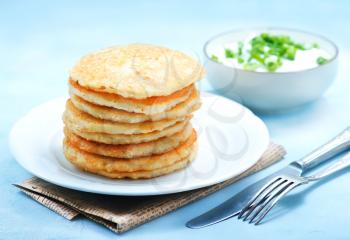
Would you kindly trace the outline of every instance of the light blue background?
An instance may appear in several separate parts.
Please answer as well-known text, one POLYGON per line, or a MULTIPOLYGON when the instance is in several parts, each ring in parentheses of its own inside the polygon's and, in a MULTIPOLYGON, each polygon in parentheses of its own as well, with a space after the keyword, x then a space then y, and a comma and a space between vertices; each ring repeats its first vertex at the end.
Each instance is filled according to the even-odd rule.
POLYGON ((183 225, 189 219, 216 205, 226 199, 249 183, 268 173, 305 154, 331 137, 350 124, 349 68, 350 6, 349 1, 303 1, 299 0, 287 1, 278 0, 274 1, 195 1, 13 1, 0 1, 0 186, 1 190, 0 203, 0 239, 109 239, 113 237, 131 239, 254 239, 349 239, 350 195, 350 172, 346 171, 334 178, 307 189, 301 194, 294 194, 283 201, 269 222, 257 227, 232 219, 208 228, 197 230, 189 230, 183 225), (186 51, 195 51, 200 53, 204 42, 213 35, 226 30, 251 26, 271 26, 298 28, 315 32, 328 36, 338 44, 341 52, 339 73, 336 81, 323 98, 315 103, 293 112, 277 116, 261 116, 268 126, 273 140, 284 145, 289 153, 282 162, 260 173, 245 179, 217 193, 195 203, 189 205, 119 236, 101 226, 81 218, 70 222, 24 196, 10 184, 27 179, 30 175, 15 162, 8 148, 8 134, 13 123, 34 106, 53 98, 66 94, 67 90, 66 84, 69 69, 80 56, 95 49, 121 43, 138 42, 154 43, 186 51))

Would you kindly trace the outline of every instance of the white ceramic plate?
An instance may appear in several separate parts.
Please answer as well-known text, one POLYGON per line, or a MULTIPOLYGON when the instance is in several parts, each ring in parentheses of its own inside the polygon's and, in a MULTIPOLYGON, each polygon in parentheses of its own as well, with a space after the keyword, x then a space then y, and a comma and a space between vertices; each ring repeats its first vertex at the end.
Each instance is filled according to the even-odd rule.
POLYGON ((77 169, 65 159, 62 149, 63 131, 62 114, 64 110, 66 97, 53 100, 36 107, 14 125, 10 135, 10 144, 12 152, 18 163, 35 176, 57 185, 77 190, 95 193, 115 195, 158 195, 186 191, 212 185, 224 181, 241 173, 256 163, 267 147, 269 142, 269 136, 266 125, 250 111, 241 105, 223 97, 202 92, 202 108, 196 112, 192 122, 196 129, 199 137, 198 143, 199 147, 197 157, 186 169, 164 176, 147 180, 113 180, 83 172, 77 169))

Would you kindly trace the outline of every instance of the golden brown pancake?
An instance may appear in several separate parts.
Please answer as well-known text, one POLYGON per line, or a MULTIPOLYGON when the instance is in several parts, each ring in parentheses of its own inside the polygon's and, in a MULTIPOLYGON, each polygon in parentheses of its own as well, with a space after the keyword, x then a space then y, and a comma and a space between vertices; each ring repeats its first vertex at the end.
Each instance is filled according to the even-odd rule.
POLYGON ((196 110, 200 107, 200 100, 198 90, 194 90, 191 94, 189 98, 170 109, 166 111, 156 114, 152 115, 148 115, 140 113, 134 113, 121 110, 115 108, 97 105, 89 102, 76 95, 72 94, 71 96, 71 100, 75 107, 84 112, 88 113, 96 118, 113 121, 119 122, 136 123, 147 121, 158 121, 164 119, 173 119, 181 117, 190 114, 196 110))
POLYGON ((142 114, 152 115, 157 114, 172 108, 179 103, 184 101, 189 98, 192 92, 195 88, 194 85, 191 85, 171 94, 167 96, 154 97, 150 97, 145 99, 138 99, 126 98, 116 94, 100 92, 85 88, 81 86, 76 82, 72 80, 69 80, 70 90, 69 88, 70 95, 76 95, 80 97, 89 102, 99 105, 116 108, 122 110, 129 112, 144 113, 142 114))
POLYGON ((170 173, 184 167, 195 158, 197 150, 197 135, 190 122, 193 112, 200 107, 200 100, 199 93, 195 86, 195 82, 204 76, 204 68, 199 62, 183 53, 166 48, 147 44, 132 44, 123 46, 116 46, 86 55, 72 68, 69 78, 69 93, 72 98, 67 101, 63 119, 65 126, 63 148, 65 157, 74 165, 82 170, 111 178, 150 178, 170 173))
POLYGON ((167 152, 160 154, 142 157, 134 158, 116 158, 103 156, 86 152, 78 148, 71 142, 69 138, 65 138, 64 143, 64 153, 66 158, 73 163, 84 169, 94 169, 95 171, 118 172, 150 171, 168 166, 173 164, 189 156, 193 150, 193 146, 196 141, 196 133, 197 132, 193 131, 191 136, 179 146, 167 152))
POLYGON ((101 143, 112 144, 134 144, 156 140, 160 138, 170 136, 176 133, 181 131, 185 126, 189 124, 189 118, 185 121, 176 123, 175 125, 171 126, 160 131, 156 131, 148 133, 140 134, 126 135, 128 134, 116 134, 96 133, 82 132, 75 128, 75 125, 71 125, 68 121, 65 126, 71 131, 77 135, 88 140, 89 140, 101 143))
POLYGON ((130 178, 131 179, 147 179, 152 178, 171 173, 184 168, 195 158, 197 151, 197 143, 194 143, 192 152, 191 152, 189 156, 182 159, 178 161, 171 165, 169 165, 165 167, 149 171, 122 172, 110 172, 102 170, 96 170, 93 166, 92 168, 88 165, 87 164, 86 166, 84 162, 76 162, 76 158, 72 160, 74 165, 84 171, 85 171, 106 177, 116 179, 130 178))
POLYGON ((129 44, 131 45, 116 46, 89 54, 81 58, 79 62, 74 66, 70 73, 70 77, 84 87, 90 89, 97 91, 112 93, 128 98, 143 99, 155 96, 168 96, 192 84, 204 76, 204 68, 199 62, 183 53, 168 48, 147 44, 129 44))
POLYGON ((66 109, 64 114, 63 119, 66 124, 74 125, 74 128, 80 131, 94 133, 120 134, 138 134, 147 133, 155 131, 160 131, 163 129, 173 125, 180 121, 186 120, 186 115, 180 118, 174 119, 167 119, 156 121, 149 121, 137 123, 129 123, 113 122, 108 120, 104 120, 98 119, 86 113, 81 111, 75 107, 69 98, 66 104, 66 109))
POLYGON ((168 137, 164 137, 157 140, 143 143, 135 144, 129 144, 115 145, 99 143, 87 140, 78 136, 70 131, 67 127, 64 130, 65 135, 69 142, 77 148, 86 152, 100 155, 105 156, 119 158, 133 158, 152 155, 157 154, 161 154, 169 151, 177 147, 191 136, 193 130, 189 126, 183 130, 168 137))

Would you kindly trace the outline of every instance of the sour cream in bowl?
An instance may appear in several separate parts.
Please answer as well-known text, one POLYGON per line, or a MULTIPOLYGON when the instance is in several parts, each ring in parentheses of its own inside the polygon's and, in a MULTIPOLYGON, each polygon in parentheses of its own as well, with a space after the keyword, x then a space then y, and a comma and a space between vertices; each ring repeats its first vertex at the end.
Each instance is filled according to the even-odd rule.
POLYGON ((257 28, 230 32, 218 35, 207 42, 204 47, 204 52, 206 59, 207 78, 216 91, 226 96, 237 100, 256 111, 265 112, 272 112, 289 109, 315 100, 321 96, 332 83, 336 75, 338 50, 335 44, 326 38, 313 34, 296 30, 273 28, 257 28))

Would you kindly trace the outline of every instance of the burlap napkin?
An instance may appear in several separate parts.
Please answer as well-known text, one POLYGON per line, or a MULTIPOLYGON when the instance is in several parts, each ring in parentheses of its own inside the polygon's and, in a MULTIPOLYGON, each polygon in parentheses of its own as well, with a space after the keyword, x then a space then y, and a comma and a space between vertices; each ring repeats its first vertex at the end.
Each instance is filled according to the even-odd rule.
POLYGON ((173 194, 156 196, 136 197, 111 196, 87 193, 60 187, 47 182, 35 177, 29 179, 21 183, 14 185, 33 199, 66 218, 70 220, 81 214, 95 221, 104 225, 113 231, 118 233, 126 231, 141 224, 163 215, 187 204, 210 194, 244 177, 262 169, 281 159, 285 155, 285 151, 283 147, 272 142, 269 147, 258 162, 258 163, 240 175, 232 178, 226 181, 212 186, 186 192, 173 194))

